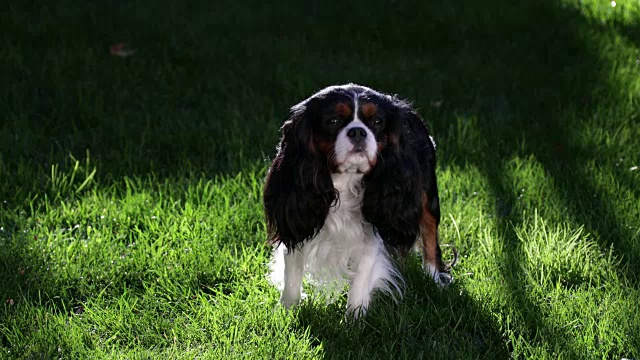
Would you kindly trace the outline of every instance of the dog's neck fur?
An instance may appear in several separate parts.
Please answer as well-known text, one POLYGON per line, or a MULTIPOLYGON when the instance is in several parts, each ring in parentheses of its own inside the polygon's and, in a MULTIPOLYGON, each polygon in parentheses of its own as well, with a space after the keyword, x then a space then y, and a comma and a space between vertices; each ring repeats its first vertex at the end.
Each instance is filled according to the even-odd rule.
POLYGON ((364 221, 361 210, 361 205, 365 190, 362 183, 362 174, 354 173, 337 173, 332 175, 332 180, 335 188, 339 194, 338 200, 334 206, 330 208, 327 218, 321 232, 325 232, 329 237, 345 237, 351 240, 361 239, 364 235, 363 230, 364 221))

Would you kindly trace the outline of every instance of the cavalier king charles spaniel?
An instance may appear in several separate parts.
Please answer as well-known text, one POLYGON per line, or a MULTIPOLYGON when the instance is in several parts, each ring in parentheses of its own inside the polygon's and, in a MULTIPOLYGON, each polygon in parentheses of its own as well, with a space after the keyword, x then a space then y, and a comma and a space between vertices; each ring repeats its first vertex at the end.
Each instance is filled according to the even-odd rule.
POLYGON ((421 249, 424 270, 439 285, 447 285, 453 280, 448 271, 451 265, 443 263, 438 238, 440 213, 435 170, 436 166, 435 145, 426 125, 408 102, 363 86, 350 84, 325 88, 291 108, 290 115, 281 128, 282 134, 276 156, 269 169, 264 190, 264 204, 269 241, 275 245, 271 279, 281 290, 280 302, 288 308, 301 300, 303 274, 308 273, 324 288, 348 282, 347 310, 356 317, 364 315, 375 290, 400 293, 401 278, 391 257, 395 254, 404 255, 416 242, 421 249))

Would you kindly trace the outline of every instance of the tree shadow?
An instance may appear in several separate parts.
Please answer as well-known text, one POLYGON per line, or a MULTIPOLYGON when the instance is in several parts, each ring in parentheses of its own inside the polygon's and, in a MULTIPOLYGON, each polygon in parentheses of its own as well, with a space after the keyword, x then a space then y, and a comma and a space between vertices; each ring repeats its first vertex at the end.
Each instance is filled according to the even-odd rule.
MULTIPOLYGON (((521 222, 516 196, 509 188, 503 172, 505 160, 515 156, 535 158, 553 180, 564 203, 569 221, 579 226, 584 224, 599 242, 602 249, 613 247, 626 266, 620 270, 636 285, 640 268, 640 252, 635 241, 636 231, 618 218, 621 208, 613 197, 595 180, 596 176, 585 163, 592 161, 610 171, 616 153, 629 154, 624 145, 606 147, 601 144, 585 144, 581 132, 599 127, 583 128, 581 124, 599 116, 610 116, 613 127, 616 116, 630 116, 630 114, 598 113, 604 108, 615 107, 615 102, 624 99, 613 96, 604 104, 592 98, 591 89, 598 87, 616 92, 607 70, 613 65, 600 46, 615 35, 594 33, 593 25, 574 9, 532 2, 538 12, 534 18, 546 18, 546 26, 535 28, 531 22, 523 24, 521 30, 488 46, 478 47, 472 50, 493 58, 486 66, 504 69, 509 80, 494 82, 495 89, 470 90, 479 96, 471 106, 444 110, 454 112, 464 111, 478 117, 475 128, 488 146, 479 150, 485 153, 462 157, 454 153, 447 156, 444 161, 464 166, 469 163, 479 168, 490 182, 494 196, 503 200, 495 205, 497 215, 514 222, 521 222), (526 50, 514 46, 526 38, 526 50), (536 29, 536 37, 526 36, 536 29)), ((615 172, 614 179, 619 191, 631 193, 636 200, 640 194, 637 180, 627 171, 615 172)), ((633 165, 640 159, 627 159, 626 164, 633 165)), ((602 131, 614 130, 601 125, 602 131)), ((459 76, 474 76, 469 72, 459 76)))
POLYGON ((322 345, 325 358, 334 359, 359 358, 382 359, 393 358, 404 359, 427 358, 443 359, 460 358, 501 358, 509 356, 509 350, 501 332, 485 310, 473 299, 464 293, 463 289, 455 285, 447 289, 439 289, 433 282, 426 282, 419 262, 412 258, 401 266, 407 284, 405 295, 399 303, 395 304, 389 296, 377 295, 371 305, 367 316, 355 321, 345 315, 344 299, 328 305, 320 300, 308 300, 302 303, 298 311, 298 331, 309 331, 315 345, 322 345))
MULTIPOLYGON (((535 158, 554 182, 564 206, 567 221, 577 226, 583 225, 594 236, 603 252, 612 247, 616 256, 622 260, 623 267, 610 270, 623 274, 630 286, 637 288, 640 268, 640 250, 637 245, 637 231, 622 220, 620 214, 625 208, 600 184, 585 163, 589 161, 611 164, 614 151, 581 142, 581 122, 597 117, 602 105, 589 90, 598 87, 617 92, 606 70, 613 65, 601 45, 614 36, 615 30, 600 28, 601 34, 594 32, 593 25, 576 10, 551 3, 533 2, 523 3, 521 16, 531 16, 506 36, 488 38, 487 43, 475 44, 469 52, 488 60, 481 64, 485 73, 503 73, 505 79, 470 88, 470 93, 479 96, 460 107, 454 104, 434 112, 441 114, 461 113, 479 118, 475 127, 486 146, 467 154, 447 153, 443 163, 454 163, 462 167, 470 164, 478 168, 488 181, 495 204, 494 212, 498 217, 499 234, 504 234, 504 278, 514 297, 524 321, 523 335, 534 343, 557 342, 549 344, 563 349, 571 358, 579 356, 579 351, 565 340, 571 338, 570 333, 550 328, 544 322, 544 316, 539 304, 532 301, 513 272, 521 268, 521 245, 513 228, 523 222, 522 207, 504 171, 507 160, 515 156, 535 158), (544 19, 544 26, 537 26, 537 19, 544 19)), ((624 172, 615 173, 618 190, 628 192, 636 199, 640 196, 636 179, 624 172)), ((496 7, 484 3, 474 9, 488 16, 499 7, 510 5, 493 3, 496 7)), ((468 72, 450 76, 460 81, 476 74, 468 72)), ((623 97, 611 96, 605 106, 615 107, 615 101, 623 101, 623 97)), ((499 25, 493 25, 479 31, 499 30, 499 25)), ((635 164, 637 157, 626 163, 635 164)), ((442 95, 447 99, 447 90, 442 95)))

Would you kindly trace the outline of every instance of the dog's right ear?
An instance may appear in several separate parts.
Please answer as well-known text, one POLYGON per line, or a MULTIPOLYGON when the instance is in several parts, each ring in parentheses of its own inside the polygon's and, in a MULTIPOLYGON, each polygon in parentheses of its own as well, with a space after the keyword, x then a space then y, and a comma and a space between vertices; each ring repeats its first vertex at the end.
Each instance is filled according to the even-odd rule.
POLYGON ((316 235, 323 226, 330 208, 338 198, 332 182, 326 155, 317 148, 313 139, 311 101, 307 100, 291 108, 290 115, 281 128, 282 136, 277 149, 277 154, 268 171, 263 197, 269 241, 275 244, 283 244, 292 251, 316 235))

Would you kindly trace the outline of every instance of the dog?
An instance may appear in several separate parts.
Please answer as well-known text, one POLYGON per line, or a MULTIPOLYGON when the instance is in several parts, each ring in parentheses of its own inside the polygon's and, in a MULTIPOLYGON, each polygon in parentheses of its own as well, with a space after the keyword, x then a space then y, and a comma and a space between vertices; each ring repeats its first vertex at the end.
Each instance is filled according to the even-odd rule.
POLYGON ((375 290, 401 295, 402 278, 394 264, 392 257, 397 254, 404 255, 416 244, 421 249, 424 271, 440 286, 448 285, 453 279, 449 272, 451 265, 443 263, 438 233, 440 213, 436 174, 436 146, 427 126, 409 102, 364 86, 349 84, 324 88, 291 108, 289 117, 281 127, 282 135, 274 158, 267 173, 263 198, 269 242, 275 246, 271 280, 281 288, 280 302, 287 308, 300 302, 303 276, 307 272, 326 287, 340 279, 348 280, 347 313, 357 317, 365 315, 375 290))

